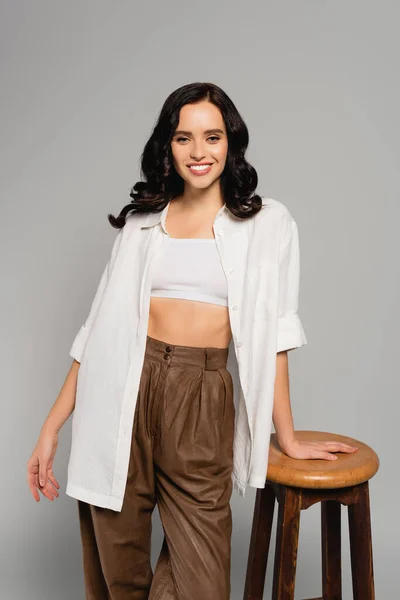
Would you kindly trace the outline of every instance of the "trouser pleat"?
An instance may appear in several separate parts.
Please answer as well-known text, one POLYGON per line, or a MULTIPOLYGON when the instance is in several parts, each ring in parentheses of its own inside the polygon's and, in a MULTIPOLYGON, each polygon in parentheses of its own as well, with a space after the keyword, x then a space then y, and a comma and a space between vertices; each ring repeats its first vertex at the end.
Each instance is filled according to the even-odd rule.
POLYGON ((134 417, 127 483, 121 513, 79 502, 86 595, 86 600, 211 600, 228 600, 230 596, 230 578, 232 519, 230 500, 232 491, 233 437, 235 412, 232 379, 226 367, 228 349, 187 347, 170 344, 148 337, 134 417), (151 518, 156 503, 164 532, 164 541, 153 573, 150 562, 151 518))

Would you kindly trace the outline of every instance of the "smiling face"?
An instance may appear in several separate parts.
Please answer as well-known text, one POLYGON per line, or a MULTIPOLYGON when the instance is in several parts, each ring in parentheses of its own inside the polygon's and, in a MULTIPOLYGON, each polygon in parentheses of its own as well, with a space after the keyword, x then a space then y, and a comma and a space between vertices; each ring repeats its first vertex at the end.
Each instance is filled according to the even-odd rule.
POLYGON ((189 186, 196 189, 205 189, 215 185, 219 185, 219 179, 224 169, 228 150, 228 143, 226 129, 221 112, 213 103, 202 101, 197 103, 184 105, 180 111, 179 122, 171 141, 171 147, 175 169, 185 182, 185 188, 189 186))

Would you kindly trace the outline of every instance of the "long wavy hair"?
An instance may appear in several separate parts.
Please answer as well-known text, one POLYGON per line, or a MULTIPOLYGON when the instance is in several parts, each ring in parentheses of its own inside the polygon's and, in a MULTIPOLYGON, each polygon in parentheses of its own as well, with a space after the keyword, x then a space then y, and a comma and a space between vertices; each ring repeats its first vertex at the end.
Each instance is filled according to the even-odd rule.
POLYGON ((130 194, 131 202, 123 207, 118 217, 108 214, 108 219, 112 226, 119 229, 125 225, 128 213, 161 212, 171 199, 182 194, 184 190, 184 181, 174 167, 171 145, 171 141, 179 122, 180 110, 184 105, 205 100, 214 104, 221 112, 227 132, 228 146, 226 163, 221 176, 221 187, 226 208, 235 216, 241 218, 248 218, 260 211, 262 202, 261 197, 254 193, 258 183, 257 171, 245 160, 245 154, 249 141, 248 129, 234 104, 227 94, 215 84, 204 82, 196 82, 182 86, 171 93, 165 101, 153 131, 144 148, 141 158, 141 180, 132 187, 130 194))

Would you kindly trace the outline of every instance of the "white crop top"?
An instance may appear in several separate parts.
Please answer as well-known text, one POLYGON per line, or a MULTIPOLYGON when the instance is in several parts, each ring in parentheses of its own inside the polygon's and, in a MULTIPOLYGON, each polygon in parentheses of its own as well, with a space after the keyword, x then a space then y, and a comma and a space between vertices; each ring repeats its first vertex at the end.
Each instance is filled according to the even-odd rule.
POLYGON ((156 260, 152 281, 151 296, 177 298, 201 301, 226 306, 228 305, 227 296, 227 283, 214 238, 175 238, 169 237, 165 253, 156 260))

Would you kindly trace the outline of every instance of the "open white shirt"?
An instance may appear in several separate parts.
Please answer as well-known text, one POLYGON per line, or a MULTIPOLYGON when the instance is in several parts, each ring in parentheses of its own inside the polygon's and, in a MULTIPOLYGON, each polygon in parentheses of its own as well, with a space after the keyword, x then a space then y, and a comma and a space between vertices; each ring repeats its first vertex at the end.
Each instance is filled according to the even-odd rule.
MULTIPOLYGON (((150 301, 152 267, 168 241, 165 222, 169 204, 160 213, 139 213, 128 215, 126 225, 117 232, 109 260, 105 268, 87 318, 74 339, 69 355, 81 363, 78 374, 75 408, 72 419, 72 439, 66 493, 70 496, 94 505, 121 511, 125 492, 130 454, 133 421, 146 344, 150 301)), ((216 243, 228 285, 228 308, 232 333, 227 366, 233 380, 236 415, 233 451, 232 487, 243 497, 247 486, 265 488, 272 420, 277 352, 306 345, 307 341, 298 313, 299 278, 300 274, 298 228, 288 208, 280 201, 264 197, 260 212, 246 220, 233 216, 225 205, 218 211, 213 224, 216 243)))

